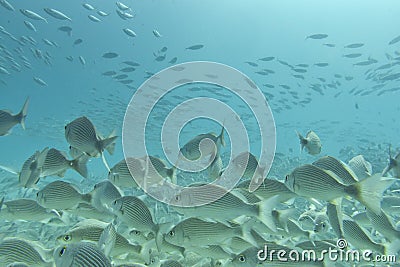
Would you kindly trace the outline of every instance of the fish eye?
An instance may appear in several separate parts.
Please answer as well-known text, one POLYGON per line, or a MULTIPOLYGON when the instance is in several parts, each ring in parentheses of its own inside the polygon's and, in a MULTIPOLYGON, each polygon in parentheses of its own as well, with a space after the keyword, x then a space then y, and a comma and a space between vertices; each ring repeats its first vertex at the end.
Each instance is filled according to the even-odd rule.
POLYGON ((71 240, 71 236, 70 235, 66 235, 63 237, 64 241, 70 241, 71 240))
POLYGON ((134 230, 130 233, 133 233, 135 235, 140 235, 141 232, 137 230, 134 230))
POLYGON ((322 223, 321 224, 321 225, 324 229, 326 226, 326 224, 324 222, 322 223))
POLYGON ((117 204, 117 200, 114 200, 113 204, 116 205, 117 204))
POLYGON ((67 248, 65 245, 60 251, 59 254, 60 257, 63 256, 63 255, 65 252, 67 248))
POLYGON ((246 260, 245 256, 244 255, 240 255, 238 259, 239 259, 240 262, 245 262, 246 260))
POLYGON ((289 175, 286 175, 285 180, 285 182, 287 182, 289 178, 289 175))
POLYGON ((171 231, 167 234, 171 237, 173 237, 175 234, 175 232, 173 231, 171 231))

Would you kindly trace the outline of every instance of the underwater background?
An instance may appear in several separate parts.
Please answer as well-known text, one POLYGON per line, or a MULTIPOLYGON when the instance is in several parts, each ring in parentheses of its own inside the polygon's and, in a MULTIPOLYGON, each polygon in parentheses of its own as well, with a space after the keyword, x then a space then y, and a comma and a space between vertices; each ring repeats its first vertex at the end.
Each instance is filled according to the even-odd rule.
MULTIPOLYGON (((329 155, 346 162, 360 153, 372 164, 374 172, 380 172, 387 166, 389 145, 394 155, 400 147, 399 135, 400 87, 400 42, 389 43, 400 35, 399 1, 316 1, 264 1, 260 0, 244 1, 212 0, 196 1, 171 0, 161 1, 124 1, 133 17, 123 19, 115 10, 121 10, 114 1, 9 1, 15 10, 0 6, 0 66, 6 71, 0 72, 0 109, 18 113, 27 97, 30 99, 25 131, 17 124, 8 135, 0 137, 0 165, 18 171, 26 159, 36 151, 49 146, 68 152, 69 145, 65 138, 64 127, 76 118, 83 116, 89 117, 100 133, 107 135, 116 129, 117 138, 114 155, 104 154, 111 167, 124 158, 121 140, 123 119, 128 104, 136 89, 152 75, 175 64, 193 61, 211 61, 228 65, 248 76, 264 94, 273 114, 276 127, 276 155, 268 176, 283 180, 288 173, 301 164, 310 163, 321 156, 329 155), (310 130, 316 131, 322 143, 322 153, 317 157, 301 151, 296 131, 304 134, 310 130), (45 12, 43 8, 54 8, 69 17, 71 21, 58 19, 45 12), (26 17, 19 9, 31 10, 45 18, 47 22, 26 17), (322 38, 306 38, 314 34, 327 34, 322 38), (29 29, 23 21, 29 21, 36 30, 29 29), (134 37, 123 31, 128 28, 134 32, 134 37), (93 10, 84 7, 85 2, 93 6, 93 10), (351 44, 363 44, 351 49, 351 44), (108 14, 99 15, 98 10, 108 14)), ((207 90, 207 84, 189 85, 177 88, 164 97, 149 119, 148 151, 151 155, 164 158, 159 136, 166 114, 183 101, 198 96, 210 97, 221 100, 237 111, 246 126, 251 144, 250 151, 258 158, 260 151, 259 130, 250 109, 227 89, 216 95, 207 90)), ((67 171, 62 179, 77 185, 81 192, 89 192, 95 184, 107 178, 108 170, 99 158, 91 158, 88 163, 89 176, 86 180, 71 170, 67 171)), ((18 185, 18 175, 0 169, 0 196, 8 200, 35 196, 35 189, 26 189, 18 185)), ((221 125, 206 119, 197 119, 183 128, 179 140, 181 146, 198 134, 210 132, 220 133, 221 125)), ((26 231, 42 226, 36 222, 16 222, 17 227, 10 227, 10 221, 0 219, 1 237, 26 237, 26 231)), ((165 208, 155 215, 155 221, 167 221, 169 209, 165 208)), ((37 184, 39 189, 61 177, 51 176, 40 180, 37 184)), ((225 136, 227 144, 222 153, 224 164, 229 161, 229 137, 225 136)), ((56 246, 56 240, 38 240, 48 248, 56 246)), ((58 235, 70 227, 60 226, 54 235, 58 235)), ((202 180, 189 175, 187 179, 191 182, 202 180)), ((125 188, 125 194, 141 194, 125 188)), ((178 217, 172 210, 171 216, 176 224, 178 217)), ((178 174, 178 181, 186 177, 178 174)))

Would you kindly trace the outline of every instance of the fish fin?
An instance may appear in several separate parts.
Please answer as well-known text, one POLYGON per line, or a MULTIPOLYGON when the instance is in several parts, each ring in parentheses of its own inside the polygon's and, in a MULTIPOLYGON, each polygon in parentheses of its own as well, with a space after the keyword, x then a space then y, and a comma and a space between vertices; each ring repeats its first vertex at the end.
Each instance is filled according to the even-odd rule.
POLYGON ((276 223, 275 225, 274 220, 272 214, 273 209, 279 204, 278 197, 280 196, 276 195, 266 200, 264 200, 258 205, 259 209, 258 216, 260 221, 262 222, 269 228, 274 232, 278 231, 277 230, 276 223))
POLYGON ((400 250, 400 240, 398 239, 394 241, 385 246, 384 254, 387 255, 396 255, 400 250))
POLYGON ((0 169, 4 169, 3 170, 16 175, 19 175, 19 172, 10 167, 8 167, 0 165, 0 169))
POLYGON ((301 151, 303 151, 304 148, 307 143, 307 139, 303 137, 300 133, 296 131, 297 136, 298 135, 300 142, 301 147, 301 151))
POLYGON ((218 137, 219 141, 220 139, 221 145, 225 147, 225 145, 226 145, 224 136, 225 128, 223 124, 222 127, 222 128, 220 133, 218 137))
POLYGON ((357 199, 360 202, 376 214, 380 214, 381 210, 381 206, 380 202, 384 191, 394 183, 397 179, 383 177, 379 174, 374 174, 374 175, 355 184, 345 188, 351 190, 350 195, 357 199), (355 192, 353 192, 353 188, 355 188, 355 192))
POLYGON ((100 146, 102 152, 105 148, 111 155, 114 153, 115 147, 115 140, 119 137, 117 136, 112 136, 104 139, 100 139, 100 146))
POLYGON ((88 176, 87 163, 89 159, 89 158, 87 155, 83 154, 81 156, 71 161, 71 165, 74 170, 79 173, 82 177, 87 178, 88 176))
POLYGON ((113 248, 115 247, 117 233, 115 228, 113 222, 110 222, 104 229, 101 234, 99 239, 98 244, 99 249, 103 251, 106 257, 109 257, 113 248))
POLYGON ((176 167, 174 166, 168 169, 167 170, 167 174, 170 179, 171 177, 171 181, 173 184, 177 184, 176 168, 176 167))
POLYGON ((387 166, 386 166, 384 170, 383 170, 381 175, 383 176, 387 174, 394 166, 395 163, 394 160, 391 155, 391 147, 390 144, 388 149, 389 161, 387 166))
POLYGON ((19 122, 24 130, 25 130, 25 117, 27 116, 27 112, 29 104, 29 97, 28 97, 25 102, 20 112, 17 116, 17 117, 19 121, 19 122))

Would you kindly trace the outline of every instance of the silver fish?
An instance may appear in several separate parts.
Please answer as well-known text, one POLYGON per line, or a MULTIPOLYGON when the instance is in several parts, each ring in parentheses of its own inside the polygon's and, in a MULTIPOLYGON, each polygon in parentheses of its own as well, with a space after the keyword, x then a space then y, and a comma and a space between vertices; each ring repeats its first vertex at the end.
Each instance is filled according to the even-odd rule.
POLYGON ((81 155, 77 158, 73 160, 69 160, 66 158, 66 154, 56 149, 50 148, 47 153, 43 164, 41 172, 40 177, 43 177, 55 175, 63 177, 65 173, 69 168, 73 169, 81 175, 82 177, 87 178, 88 174, 86 164, 89 158, 89 157, 85 155, 81 155))
POLYGON ((28 29, 29 29, 35 32, 37 31, 35 26, 30 22, 28 21, 24 21, 24 23, 28 29))
POLYGON ((331 201, 338 198, 346 196, 350 196, 356 199, 364 205, 378 214, 380 213, 380 200, 383 193, 386 189, 394 183, 394 179, 384 178, 379 174, 376 174, 360 182, 355 183, 351 185, 345 185, 339 182, 341 179, 337 177, 337 175, 330 171, 324 170, 313 165, 307 164, 296 168, 286 177, 285 184, 295 193, 301 196, 315 198, 321 200, 331 201))
POLYGON ((387 167, 382 171, 382 175, 386 175, 390 170, 393 174, 393 176, 400 179, 400 152, 395 155, 397 156, 392 157, 391 154, 391 150, 389 146, 389 161, 387 167))
POLYGON ((4 110, 0 110, 0 136, 4 136, 9 134, 11 128, 18 124, 21 124, 22 128, 25 129, 25 119, 27 115, 27 113, 29 102, 29 98, 27 98, 21 110, 18 114, 12 114, 8 111, 4 110))
POLYGON ((298 138, 299 136, 301 146, 301 150, 303 150, 303 148, 306 148, 307 152, 312 155, 315 155, 320 153, 322 147, 320 139, 316 133, 312 131, 309 131, 306 135, 305 139, 301 134, 297 132, 298 138))
POLYGON ((6 0, 0 0, 0 4, 5 8, 10 11, 14 11, 15 10, 13 6, 6 0))
POLYGON ((50 183, 43 188, 37 192, 37 201, 42 205, 47 208, 54 209, 69 209, 75 207, 78 203, 83 202, 90 203, 91 199, 91 194, 82 194, 71 184, 67 182, 61 181, 55 181, 50 183))
POLYGON ((95 244, 87 242, 80 242, 78 243, 72 243, 67 245, 63 245, 59 247, 54 250, 54 261, 56 267, 68 267, 72 266, 77 267, 85 267, 89 266, 94 267, 112 267, 110 260, 99 250, 95 244))
POLYGON ((256 158, 252 153, 248 152, 242 152, 233 159, 231 163, 232 163, 233 168, 238 174, 242 174, 242 179, 249 179, 250 181, 248 191, 253 192, 258 185, 262 184, 263 181, 266 175, 265 170, 266 172, 266 166, 261 166, 256 158))
POLYGON ((131 37, 136 37, 136 33, 132 30, 128 28, 124 28, 123 30, 125 34, 131 37))
POLYGON ((139 229, 147 231, 150 231, 154 233, 158 233, 159 229, 158 225, 154 223, 153 217, 149 209, 145 203, 137 197, 131 196, 125 196, 115 200, 112 204, 113 211, 117 215, 120 220, 124 222, 130 227, 135 229, 139 229))
POLYGON ((62 20, 67 20, 72 21, 71 18, 70 18, 60 11, 56 10, 57 9, 48 8, 44 8, 44 11, 51 16, 57 19, 62 20))
POLYGON ((29 188, 36 187, 36 185, 40 178, 40 174, 48 151, 48 148, 44 148, 41 152, 37 151, 30 157, 25 161, 23 165, 19 174, 19 184, 25 188, 29 188))
POLYGON ((373 212, 372 212, 367 209, 366 213, 374 229, 375 229, 380 233, 387 239, 392 242, 397 241, 395 240, 400 240, 400 231, 396 229, 395 228, 389 216, 382 210, 380 214, 378 215, 373 212))
POLYGON ((60 219, 60 214, 54 210, 49 210, 40 205, 38 202, 32 199, 18 199, 9 201, 4 201, 0 213, 0 217, 4 218, 11 221, 17 220, 32 221, 47 222, 52 219, 60 219))
POLYGON ((88 15, 88 17, 91 21, 96 22, 101 22, 101 19, 100 19, 93 15, 88 15))
POLYGON ((111 136, 108 138, 101 138, 91 121, 86 117, 83 116, 74 120, 65 126, 65 135, 66 139, 71 146, 85 153, 90 156, 95 157, 102 153, 106 149, 111 155, 114 148, 114 143, 117 137, 118 136, 111 136))
POLYGON ((35 267, 48 267, 53 266, 51 262, 46 261, 45 258, 46 251, 42 248, 37 245, 34 245, 32 241, 22 239, 14 238, 3 240, 0 244, 0 259, 3 267, 4 265, 16 263, 26 264, 26 266, 35 267))
POLYGON ((312 34, 314 35, 310 35, 306 37, 306 41, 308 39, 323 39, 328 37, 328 35, 326 34, 312 34))
POLYGON ((359 179, 360 180, 362 180, 372 175, 372 167, 371 163, 364 159, 363 155, 358 155, 354 157, 348 162, 349 167, 352 169, 355 174, 359 179))
POLYGON ((46 22, 47 24, 47 20, 43 17, 36 13, 30 10, 24 9, 20 9, 20 12, 27 17, 34 20, 41 20, 46 22))
POLYGON ((120 190, 109 181, 105 180, 95 185, 93 190, 89 193, 92 195, 92 205, 97 209, 101 211, 111 211, 112 206, 114 201, 122 197, 122 194, 120 190))

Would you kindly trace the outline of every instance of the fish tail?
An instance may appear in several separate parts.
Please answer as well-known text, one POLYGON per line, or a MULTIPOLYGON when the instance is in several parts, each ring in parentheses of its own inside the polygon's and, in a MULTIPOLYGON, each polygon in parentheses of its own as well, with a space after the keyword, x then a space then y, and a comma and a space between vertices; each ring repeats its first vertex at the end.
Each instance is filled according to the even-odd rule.
POLYGON ((369 209, 376 214, 381 214, 381 199, 384 191, 393 184, 396 179, 390 178, 384 178, 379 174, 375 174, 353 185, 346 187, 345 191, 349 192, 349 195, 352 196, 369 209), (350 189, 350 191, 346 190, 350 189))
POLYGON ((177 184, 176 169, 176 167, 174 166, 168 169, 167 170, 167 174, 170 179, 171 179, 172 183, 177 184))
POLYGON ((114 153, 115 147, 115 141, 117 138, 117 136, 112 136, 112 133, 108 138, 102 139, 98 142, 100 142, 100 147, 102 152, 105 148, 111 155, 114 153))
POLYGON ((89 159, 89 157, 88 156, 83 154, 79 157, 71 161, 72 167, 75 171, 79 173, 82 177, 87 178, 88 176, 87 163, 89 159))
POLYGON ((400 240, 398 239, 384 246, 384 254, 387 255, 396 255, 400 250, 400 240))
POLYGON ((298 135, 300 142, 301 147, 301 151, 302 151, 307 143, 307 139, 304 138, 300 133, 296 131, 297 136, 298 135))
POLYGON ((25 117, 27 116, 27 112, 29 104, 29 97, 28 97, 25 102, 20 112, 17 116, 17 117, 19 121, 19 122, 24 130, 25 130, 25 117))
POLYGON ((82 201, 86 203, 89 203, 90 204, 92 200, 92 195, 89 193, 85 194, 82 194, 82 201))
POLYGON ((265 224, 270 229, 275 232, 277 231, 277 228, 273 218, 272 212, 275 207, 279 204, 278 197, 278 195, 277 195, 261 202, 258 207, 259 208, 258 213, 259 220, 265 224))
POLYGON ((226 145, 224 136, 225 128, 223 124, 219 137, 218 135, 218 137, 219 141, 220 139, 221 145, 225 147, 225 143, 226 145))

